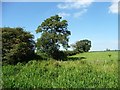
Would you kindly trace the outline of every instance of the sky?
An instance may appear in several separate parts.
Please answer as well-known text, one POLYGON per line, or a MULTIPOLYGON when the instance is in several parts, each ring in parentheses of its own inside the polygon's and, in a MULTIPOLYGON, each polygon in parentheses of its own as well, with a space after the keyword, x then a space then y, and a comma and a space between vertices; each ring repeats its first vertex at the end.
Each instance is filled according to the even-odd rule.
POLYGON ((43 2, 2 2, 2 26, 0 26, 1 27, 22 27, 27 31, 31 32, 34 36, 34 38, 35 40, 40 37, 40 34, 36 34, 35 30, 36 30, 39 25, 46 19, 57 14, 59 15, 64 19, 68 21, 68 30, 72 31, 71 32, 71 34, 69 37, 69 44, 72 44, 80 40, 86 39, 90 40, 92 44, 91 51, 102 51, 107 49, 107 48, 112 50, 117 49, 118 49, 118 10, 117 3, 115 2, 92 2, 92 0, 87 0, 88 2, 43 2))

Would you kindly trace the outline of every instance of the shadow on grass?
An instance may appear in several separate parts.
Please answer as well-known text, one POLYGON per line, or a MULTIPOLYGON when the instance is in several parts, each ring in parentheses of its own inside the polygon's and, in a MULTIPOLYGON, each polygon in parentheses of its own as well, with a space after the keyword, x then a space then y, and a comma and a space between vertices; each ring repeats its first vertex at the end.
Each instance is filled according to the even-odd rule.
MULTIPOLYGON (((54 59, 54 60, 59 61, 71 61, 69 60, 73 61, 78 60, 86 59, 86 57, 66 57, 63 59, 57 59, 59 60, 54 59)), ((35 55, 34 60, 39 61, 46 61, 51 59, 53 58, 43 57, 39 55, 35 55)))
POLYGON ((86 57, 67 57, 69 58, 65 61, 71 60, 76 61, 74 60, 79 60, 86 59, 86 57))

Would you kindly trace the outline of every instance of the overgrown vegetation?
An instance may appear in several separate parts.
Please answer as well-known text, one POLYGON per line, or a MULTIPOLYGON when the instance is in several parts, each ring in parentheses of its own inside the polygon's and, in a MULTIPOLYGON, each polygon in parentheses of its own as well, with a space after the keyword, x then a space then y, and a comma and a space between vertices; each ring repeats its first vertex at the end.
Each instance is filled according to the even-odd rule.
POLYGON ((71 59, 67 61, 60 61, 52 60, 52 59, 48 61, 35 61, 37 60, 30 61, 26 64, 18 63, 17 65, 13 66, 14 65, 9 65, 3 66, 2 70, 3 72, 3 88, 117 88, 118 86, 118 67, 117 63, 118 57, 117 52, 88 52, 90 53, 85 53, 79 54, 72 56, 69 57, 72 58, 80 58, 75 60, 71 59), (108 54, 111 54, 111 58, 109 58, 108 54), (96 56, 98 57, 93 57, 96 56))

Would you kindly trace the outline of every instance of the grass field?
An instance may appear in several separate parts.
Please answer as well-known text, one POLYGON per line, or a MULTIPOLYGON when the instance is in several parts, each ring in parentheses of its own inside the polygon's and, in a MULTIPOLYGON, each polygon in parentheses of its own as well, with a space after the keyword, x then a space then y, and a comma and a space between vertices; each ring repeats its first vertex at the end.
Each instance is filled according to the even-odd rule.
POLYGON ((11 65, 7 65, 2 67, 3 77, 2 75, 3 83, 3 88, 117 88, 118 86, 118 52, 116 51, 112 51, 108 52, 91 52, 79 54, 72 56, 71 55, 67 61, 57 61, 53 60, 45 61, 35 61, 37 60, 30 61, 26 64, 19 63, 16 65, 15 66, 11 65))

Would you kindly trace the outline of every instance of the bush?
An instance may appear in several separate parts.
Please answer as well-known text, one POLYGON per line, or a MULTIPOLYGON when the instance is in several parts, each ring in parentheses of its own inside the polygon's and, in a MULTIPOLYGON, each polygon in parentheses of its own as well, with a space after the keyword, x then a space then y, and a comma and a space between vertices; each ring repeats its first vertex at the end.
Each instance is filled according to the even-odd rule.
POLYGON ((27 61, 34 57, 34 53, 35 43, 33 40, 33 35, 28 32, 24 31, 23 28, 14 28, 4 27, 6 28, 2 28, 2 43, 3 41, 2 46, 3 44, 2 53, 2 61, 6 63, 13 64, 15 64, 19 62, 27 61))
POLYGON ((67 55, 62 51, 57 51, 57 52, 53 54, 55 55, 51 58, 58 60, 66 60, 67 59, 67 55))
POLYGON ((67 55, 64 51, 60 51, 56 50, 53 54, 54 55, 50 56, 46 53, 39 50, 37 50, 37 54, 36 52, 38 58, 36 59, 41 60, 48 60, 52 59, 59 60, 67 60, 67 55))
POLYGON ((36 59, 41 60, 48 60, 49 58, 47 54, 39 50, 40 51, 37 51, 36 55, 36 59))
POLYGON ((64 51, 64 53, 68 56, 70 56, 78 54, 79 52, 75 50, 71 51, 64 51))

